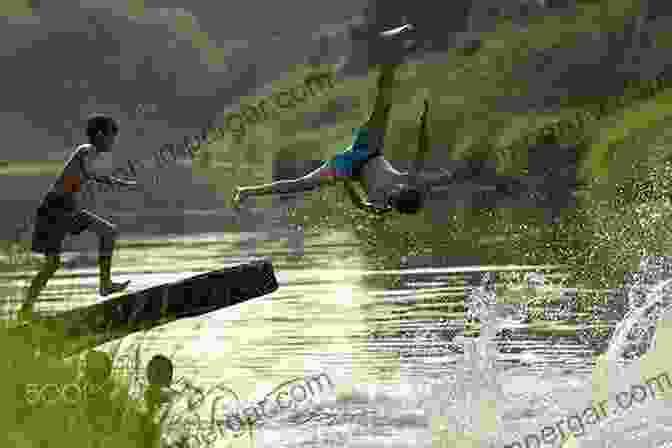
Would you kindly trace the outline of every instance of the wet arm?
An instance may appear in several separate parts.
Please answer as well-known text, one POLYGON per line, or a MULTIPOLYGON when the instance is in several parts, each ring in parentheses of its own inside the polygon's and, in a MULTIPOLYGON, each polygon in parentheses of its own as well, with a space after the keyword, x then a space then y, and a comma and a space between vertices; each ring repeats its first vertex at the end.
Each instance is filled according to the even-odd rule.
POLYGON ((336 181, 334 177, 325 174, 326 167, 322 166, 314 171, 302 177, 295 179, 281 180, 266 184, 254 186, 243 187, 239 187, 238 191, 244 196, 284 195, 289 195, 311 191, 327 185, 333 185, 336 181))

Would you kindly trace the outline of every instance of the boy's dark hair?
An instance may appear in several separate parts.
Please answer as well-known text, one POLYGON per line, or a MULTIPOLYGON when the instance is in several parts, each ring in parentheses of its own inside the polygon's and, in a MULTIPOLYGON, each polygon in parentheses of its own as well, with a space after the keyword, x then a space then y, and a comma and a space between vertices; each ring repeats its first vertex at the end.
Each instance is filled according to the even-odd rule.
POLYGON ((424 197, 422 191, 417 188, 409 186, 406 186, 401 189, 390 196, 389 201, 390 205, 398 211, 398 212, 406 214, 416 214, 423 207, 424 197))
POLYGON ((111 131, 113 135, 117 136, 119 128, 118 123, 111 117, 101 114, 93 114, 88 118, 86 128, 86 134, 90 141, 94 139, 94 138, 99 132, 106 136, 111 131))

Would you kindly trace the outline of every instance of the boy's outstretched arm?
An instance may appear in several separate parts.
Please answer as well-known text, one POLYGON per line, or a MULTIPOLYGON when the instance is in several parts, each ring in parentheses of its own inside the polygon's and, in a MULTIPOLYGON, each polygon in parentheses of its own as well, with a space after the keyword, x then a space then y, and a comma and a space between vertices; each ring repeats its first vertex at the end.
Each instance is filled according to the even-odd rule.
POLYGON ((233 203, 236 208, 248 197, 271 195, 287 195, 308 192, 323 186, 336 184, 336 179, 325 164, 322 166, 304 176, 295 179, 281 180, 266 184, 236 188, 233 203))

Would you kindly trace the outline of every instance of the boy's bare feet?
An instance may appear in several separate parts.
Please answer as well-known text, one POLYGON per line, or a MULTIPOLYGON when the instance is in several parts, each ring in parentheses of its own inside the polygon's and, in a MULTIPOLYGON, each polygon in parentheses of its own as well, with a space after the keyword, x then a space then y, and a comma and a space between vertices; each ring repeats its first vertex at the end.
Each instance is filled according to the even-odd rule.
POLYGON ((125 290, 129 285, 131 281, 127 279, 127 281, 121 283, 117 283, 113 282, 108 285, 101 285, 99 289, 99 294, 102 296, 106 296, 118 292, 125 290))
POLYGON ((407 36, 409 32, 414 30, 414 26, 410 24, 406 24, 399 27, 394 28, 380 33, 381 36, 386 39, 392 38, 393 39, 397 38, 400 36, 406 34, 407 36))
POLYGON ((405 25, 381 32, 379 35, 382 41, 381 50, 382 54, 381 63, 385 64, 398 65, 402 63, 406 55, 417 49, 418 43, 415 39, 415 29, 413 25, 409 24, 405 25))

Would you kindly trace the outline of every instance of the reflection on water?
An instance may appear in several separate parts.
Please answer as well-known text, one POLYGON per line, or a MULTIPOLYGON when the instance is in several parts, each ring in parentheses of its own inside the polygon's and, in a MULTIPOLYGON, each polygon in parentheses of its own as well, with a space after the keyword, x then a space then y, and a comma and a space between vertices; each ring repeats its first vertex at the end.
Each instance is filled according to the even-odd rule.
MULTIPOLYGON (((320 417, 299 425, 285 419, 274 420, 255 432, 256 446, 410 446, 441 446, 432 441, 432 417, 445 416, 450 434, 479 434, 481 446, 503 446, 525 427, 561 414, 568 405, 559 403, 585 387, 585 378, 593 366, 594 342, 580 336, 591 324, 590 317, 576 312, 576 297, 583 291, 558 287, 564 275, 560 268, 551 266, 422 266, 421 261, 407 259, 398 269, 376 270, 366 264, 355 239, 347 232, 334 232, 322 237, 306 234, 301 257, 291 251, 287 241, 272 234, 224 233, 122 242, 116 256, 115 276, 143 286, 178 279, 190 274, 212 270, 251 255, 272 258, 280 290, 240 305, 196 318, 182 320, 123 340, 122 349, 141 343, 143 364, 157 353, 172 355, 176 368, 175 375, 206 387, 225 383, 245 401, 257 400, 288 379, 325 372, 337 386, 302 405, 320 417), (500 291, 514 273, 528 274, 518 285, 507 288, 519 299, 507 302, 500 291), (482 400, 497 402, 495 426, 491 428, 481 406, 482 400), (539 305, 540 296, 555 298, 539 305)), ((98 282, 94 256, 83 254, 69 261, 69 270, 61 271, 44 292, 39 307, 48 312, 83 305, 92 301, 98 282)), ((33 272, 18 272, 2 275, 9 284, 24 286, 33 272)))

